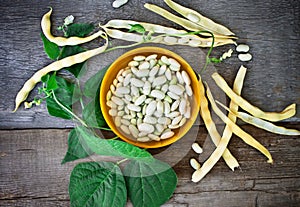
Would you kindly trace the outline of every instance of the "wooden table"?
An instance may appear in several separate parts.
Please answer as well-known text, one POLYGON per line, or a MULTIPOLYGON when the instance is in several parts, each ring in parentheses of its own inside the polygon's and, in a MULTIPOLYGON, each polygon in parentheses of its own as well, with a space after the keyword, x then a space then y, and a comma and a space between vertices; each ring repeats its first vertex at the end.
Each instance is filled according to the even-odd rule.
MULTIPOLYGON (((67 134, 74 125, 72 122, 54 118, 48 115, 44 104, 29 110, 20 109, 15 113, 11 113, 14 106, 14 99, 17 92, 28 78, 36 71, 51 62, 44 53, 40 35, 40 19, 50 5, 54 10, 52 20, 55 27, 61 24, 67 15, 73 14, 78 22, 104 23, 113 18, 131 19, 151 22, 178 28, 180 27, 143 8, 145 1, 130 0, 128 4, 119 9, 113 9, 111 5, 112 1, 45 1, 2 1, 0 5, 1 16, 0 23, 0 87, 0 206, 69 206, 68 183, 70 172, 77 162, 60 165, 67 148, 67 134)), ((265 157, 241 141, 238 137, 234 136, 229 147, 233 154, 239 161, 241 168, 231 172, 222 159, 200 183, 191 183, 191 175, 193 171, 189 165, 189 158, 198 156, 190 148, 192 141, 188 137, 194 137, 204 148, 204 153, 198 158, 203 161, 212 150, 205 127, 201 123, 194 126, 182 140, 168 148, 150 152, 157 153, 157 157, 173 165, 179 179, 177 188, 173 197, 163 206, 262 206, 300 206, 300 137, 275 135, 248 125, 241 126, 269 149, 274 159, 274 165, 267 164, 265 157)), ((253 60, 244 64, 248 69, 243 91, 243 96, 252 103, 266 111, 280 111, 291 103, 300 104, 300 67, 300 1, 285 0, 245 1, 240 0, 224 1, 189 1, 177 0, 177 2, 201 12, 212 19, 230 28, 239 38, 238 42, 250 45, 253 60)), ((231 84, 241 63, 234 52, 233 58, 211 68, 217 71, 231 84)), ((199 68, 201 63, 197 62, 197 55, 208 51, 183 47, 166 47, 182 55, 195 68, 199 68)), ((300 130, 300 107, 295 117, 278 124, 300 130)), ((116 51, 100 58, 100 64, 107 65, 124 51, 116 51)), ((213 55, 218 56, 233 46, 226 46, 215 49, 213 55)), ((147 1, 167 8, 163 1, 147 1)), ((85 160, 97 159, 109 160, 110 158, 93 156, 85 160)), ((34 97, 38 90, 34 90, 29 99, 34 97)), ((89 47, 95 47, 98 43, 92 43, 89 47)), ((210 76, 206 73, 204 79, 210 76)))

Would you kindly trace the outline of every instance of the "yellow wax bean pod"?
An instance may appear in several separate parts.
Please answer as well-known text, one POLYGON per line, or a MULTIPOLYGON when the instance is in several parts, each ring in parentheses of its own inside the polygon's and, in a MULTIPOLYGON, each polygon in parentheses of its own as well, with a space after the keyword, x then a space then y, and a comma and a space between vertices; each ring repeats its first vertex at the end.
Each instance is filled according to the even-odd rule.
MULTIPOLYGON (((207 99, 205 95, 205 90, 200 77, 199 83, 200 87, 200 95, 199 99, 201 100, 200 103, 200 113, 203 120, 210 136, 215 145, 218 146, 221 139, 221 137, 219 133, 216 128, 216 126, 212 119, 211 114, 208 107, 208 103, 207 99)), ((223 155, 222 155, 226 163, 230 168, 230 169, 234 169, 235 167, 239 166, 237 161, 227 148, 225 147, 223 155)), ((211 161, 210 159, 209 163, 208 163, 201 168, 203 171, 205 176, 211 169, 218 160, 215 160, 211 161)))
MULTIPOLYGON (((226 125, 225 129, 224 129, 222 137, 217 147, 203 165, 203 166, 193 173, 192 180, 194 182, 199 182, 213 167, 221 157, 225 155, 225 151, 232 136, 232 131, 229 125, 226 125)), ((246 71, 246 70, 247 69, 242 66, 239 71, 236 77, 234 85, 234 89, 239 93, 241 92, 246 71)), ((231 163, 226 162, 228 166, 232 166, 230 167, 234 172, 234 168, 239 167, 239 165, 236 159, 230 159, 231 163)), ((233 102, 231 100, 230 105, 230 109, 234 111, 238 110, 238 106, 233 102)), ((229 118, 234 122, 236 121, 236 116, 229 114, 228 117, 229 118)), ((204 92, 204 87, 202 83, 201 81, 200 84, 201 91, 203 90, 204 92)), ((230 161, 227 159, 225 159, 225 161, 230 161)))
POLYGON ((228 36, 234 35, 234 33, 224 26, 219 24, 204 16, 194 10, 187 8, 171 0, 164 0, 165 3, 171 8, 175 11, 182 15, 182 16, 195 23, 199 25, 203 28, 214 33, 214 34, 218 34, 228 36))
MULTIPOLYGON (((120 29, 128 29, 128 31, 131 27, 132 26, 130 25, 139 24, 144 27, 146 31, 154 33, 164 34, 168 35, 172 35, 191 40, 200 42, 202 43, 201 45, 203 48, 204 44, 208 44, 204 46, 210 47, 211 45, 211 40, 210 40, 206 38, 202 38, 198 36, 193 34, 187 34, 189 33, 185 30, 180 30, 169 27, 166 27, 161 25, 144 22, 140 22, 131 20, 128 20, 114 19, 109 21, 104 25, 99 25, 100 27, 104 29, 104 30, 109 28, 120 29)), ((215 46, 218 46, 226 44, 235 44, 235 43, 232 39, 220 38, 216 37, 218 38, 215 38, 215 46)))
MULTIPOLYGON (((152 4, 147 3, 143 6, 146 8, 155 13, 160 15, 165 18, 183 27, 188 30, 193 31, 201 31, 206 30, 210 31, 210 30, 199 25, 186 19, 179 17, 173 14, 162 8, 152 4)), ((222 35, 218 34, 214 34, 215 37, 226 38, 231 38, 230 36, 222 35)), ((211 36, 208 34, 202 34, 205 36, 211 36)))
MULTIPOLYGON (((179 30, 169 27, 167 27, 160 25, 144 22, 140 22, 131 20, 129 20, 114 19, 109 21, 104 25, 100 27, 102 27, 119 29, 123 28, 124 29, 130 29, 131 27, 131 25, 138 24, 139 24, 144 27, 147 31, 157 33, 176 34, 184 34, 188 32, 184 30, 179 30)), ((195 35, 190 35, 199 38, 201 38, 195 35)))
MULTIPOLYGON (((156 43, 168 45, 184 45, 194 47, 210 47, 212 43, 210 39, 202 38, 193 39, 194 37, 195 36, 186 35, 192 39, 188 42, 180 42, 180 39, 185 37, 173 36, 168 34, 164 34, 156 36, 151 36, 151 39, 149 40, 144 39, 143 35, 134 33, 124 32, 120 30, 107 28, 102 26, 102 28, 106 33, 109 37, 117 39, 134 42, 140 42, 144 41, 144 43, 156 43), (170 37, 175 40, 173 41, 166 41, 166 37, 170 37), (195 42, 195 45, 190 43, 195 42)), ((221 46, 225 44, 232 44, 232 40, 228 39, 229 40, 223 41, 215 42, 214 47, 221 46)))
POLYGON ((71 56, 62 59, 52 63, 36 72, 31 78, 27 80, 21 89, 18 93, 15 99, 15 107, 14 112, 16 111, 21 103, 26 100, 27 97, 30 92, 35 86, 38 82, 40 82, 42 77, 50 72, 55 71, 57 71, 65 67, 69 67, 75 64, 83 62, 94 56, 104 52, 108 45, 107 37, 106 39, 106 43, 102 46, 98 48, 90 50, 71 56))
POLYGON ((268 163, 273 163, 273 160, 271 155, 269 151, 262 145, 249 134, 247 133, 234 123, 220 110, 216 104, 209 88, 207 84, 206 83, 207 91, 207 96, 211 104, 211 106, 213 110, 222 121, 227 124, 231 128, 232 132, 238 136, 247 144, 253 147, 259 151, 263 154, 268 158, 268 163))
POLYGON ((284 127, 278 126, 275 125, 269 122, 256 117, 254 117, 246 113, 242 112, 233 111, 225 106, 221 103, 217 101, 215 101, 228 111, 235 116, 236 116, 245 122, 255 126, 257 127, 273 133, 285 135, 300 135, 300 131, 299 131, 295 129, 288 129, 284 127))
POLYGON ((256 117, 270 121, 278 121, 286 119, 291 117, 295 115, 296 111, 296 105, 292 104, 287 107, 281 112, 265 112, 258 108, 258 107, 254 106, 247 101, 243 98, 235 93, 228 85, 224 79, 217 73, 213 73, 212 77, 218 86, 226 93, 228 97, 241 107, 243 109, 251 114, 256 117))
POLYGON ((41 23, 41 27, 44 34, 48 40, 58 45, 58 46, 73 45, 77 45, 85 43, 93 40, 98 37, 103 35, 103 33, 102 31, 98 31, 98 32, 91 35, 87 37, 82 38, 80 37, 71 37, 67 38, 63 37, 56 37, 52 35, 51 30, 51 22, 50 18, 52 13, 52 8, 50 8, 50 11, 45 14, 42 18, 41 23))

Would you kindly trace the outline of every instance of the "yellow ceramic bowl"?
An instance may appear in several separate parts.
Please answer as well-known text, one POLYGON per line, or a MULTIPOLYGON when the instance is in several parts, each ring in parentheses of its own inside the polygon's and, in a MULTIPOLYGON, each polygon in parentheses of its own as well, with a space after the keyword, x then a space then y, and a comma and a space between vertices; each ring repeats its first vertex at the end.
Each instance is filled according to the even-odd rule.
POLYGON ((181 57, 173 52, 163 48, 155 47, 141 47, 127 52, 116 59, 108 69, 102 81, 100 89, 100 104, 101 110, 105 119, 107 123, 114 133, 118 136, 123 140, 134 145, 145 148, 157 148, 161 147, 166 146, 173 143, 178 140, 186 134, 193 124, 197 118, 200 104, 199 99, 199 86, 197 77, 190 65, 181 57), (126 67, 128 63, 132 60, 134 56, 138 55, 142 55, 147 56, 153 54, 158 54, 159 59, 162 55, 176 59, 181 65, 181 70, 185 70, 189 75, 191 79, 191 84, 193 91, 194 95, 191 104, 191 117, 183 126, 178 129, 174 130, 175 134, 173 137, 164 140, 158 141, 142 142, 138 142, 129 137, 127 137, 122 133, 118 129, 115 125, 113 119, 108 112, 110 108, 106 104, 106 95, 110 88, 110 86, 120 70, 126 67))

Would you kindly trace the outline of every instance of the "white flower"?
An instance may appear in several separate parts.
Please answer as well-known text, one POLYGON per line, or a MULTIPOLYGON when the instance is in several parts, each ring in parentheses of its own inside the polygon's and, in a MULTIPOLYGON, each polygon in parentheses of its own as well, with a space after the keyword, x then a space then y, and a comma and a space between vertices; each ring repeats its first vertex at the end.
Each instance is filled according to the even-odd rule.
POLYGON ((26 110, 27 109, 31 108, 33 103, 31 102, 24 102, 24 106, 26 110))
POLYGON ((66 26, 73 23, 74 19, 74 16, 72 15, 67 16, 64 20, 64 25, 66 26))

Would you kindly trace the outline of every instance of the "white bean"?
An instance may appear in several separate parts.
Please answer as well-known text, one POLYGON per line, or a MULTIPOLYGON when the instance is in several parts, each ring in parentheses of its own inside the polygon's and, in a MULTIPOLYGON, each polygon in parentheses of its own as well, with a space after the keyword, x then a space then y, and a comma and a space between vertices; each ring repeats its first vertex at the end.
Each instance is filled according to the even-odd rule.
POLYGON ((181 76, 182 74, 183 81, 184 81, 186 85, 190 85, 191 83, 190 77, 189 76, 186 71, 182 71, 181 76))
POLYGON ((130 93, 130 89, 127 87, 119 87, 116 89, 116 93, 121 94, 129 94, 130 93))
POLYGON ((119 116, 115 117, 115 121, 114 119, 116 127, 120 127, 121 125, 121 117, 120 118, 119 116))
POLYGON ((142 123, 138 125, 138 130, 141 132, 151 133, 154 132, 154 128, 153 125, 145 123, 142 123))
POLYGON ((134 103, 135 105, 139 106, 140 105, 146 100, 147 96, 145 95, 140 95, 142 96, 138 97, 134 103))
POLYGON ((120 126, 120 127, 123 132, 127 134, 130 134, 129 128, 127 126, 123 125, 120 126))
POLYGON ((132 59, 136 61, 141 61, 145 60, 146 57, 141 55, 137 56, 136 56, 132 59))
POLYGON ((164 99, 165 95, 166 94, 159 90, 152 90, 150 94, 152 97, 156 98, 161 100, 164 99))
POLYGON ((157 105, 156 101, 153 101, 149 103, 146 109, 146 114, 150 116, 155 112, 157 105))
POLYGON ((137 88, 142 87, 144 86, 144 82, 141 80, 134 78, 131 79, 131 84, 134 86, 139 87, 137 88))
POLYGON ((193 158, 191 159, 190 160, 190 164, 193 169, 196 170, 200 169, 201 166, 199 162, 194 158, 193 158))
POLYGON ((124 105, 124 101, 121 99, 115 96, 112 96, 111 99, 114 103, 120 106, 120 105, 124 105))
POLYGON ((160 138, 163 139, 167 139, 171 137, 175 134, 173 131, 166 131, 168 132, 164 132, 161 136, 160 138))
POLYGON ((168 65, 170 65, 169 60, 166 56, 162 56, 160 60, 165 64, 168 65))
POLYGON ((145 60, 148 61, 153 60, 151 59, 156 59, 158 55, 157 54, 153 54, 148 56, 147 56, 145 60))
POLYGON ((159 70, 160 69, 159 66, 155 66, 150 70, 149 75, 150 76, 155 76, 159 70))
POLYGON ((153 81, 152 86, 154 87, 159 86, 164 84, 167 80, 165 76, 158 76, 160 77, 156 77, 153 81))
POLYGON ((250 48, 248 45, 244 44, 240 44, 236 47, 236 51, 239 52, 248 52, 250 48))
POLYGON ((194 151, 195 152, 199 154, 200 154, 204 151, 203 150, 198 143, 196 143, 196 142, 192 144, 192 148, 194 151))
POLYGON ((122 6, 128 2, 128 0, 115 0, 112 5, 114 8, 118 8, 122 6))
POLYGON ((129 110, 139 112, 141 111, 141 107, 134 104, 128 104, 127 107, 129 110))
POLYGON ((181 85, 170 85, 169 87, 169 91, 175 94, 180 96, 181 95, 183 94, 184 90, 184 88, 182 87, 179 86, 181 85))
POLYGON ((249 53, 245 53, 247 54, 239 54, 238 56, 239 60, 246 62, 246 61, 250 61, 252 59, 252 55, 249 53))

